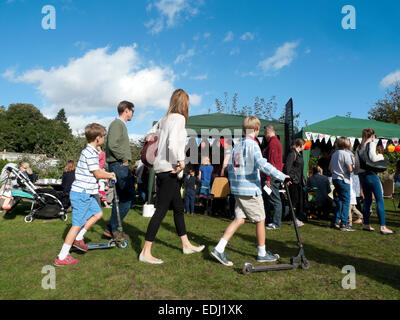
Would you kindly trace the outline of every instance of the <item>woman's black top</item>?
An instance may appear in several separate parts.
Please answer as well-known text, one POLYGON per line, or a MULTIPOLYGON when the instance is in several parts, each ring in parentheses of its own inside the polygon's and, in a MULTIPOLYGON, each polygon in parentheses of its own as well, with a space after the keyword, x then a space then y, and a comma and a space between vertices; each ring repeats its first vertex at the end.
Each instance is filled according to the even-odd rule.
POLYGON ((63 191, 65 194, 69 194, 71 189, 72 183, 74 182, 75 178, 75 170, 71 171, 65 172, 63 172, 62 179, 62 183, 63 191))
POLYGON ((303 184, 303 178, 304 160, 302 154, 293 149, 291 149, 288 154, 286 159, 285 168, 284 172, 292 178, 294 184, 303 184))

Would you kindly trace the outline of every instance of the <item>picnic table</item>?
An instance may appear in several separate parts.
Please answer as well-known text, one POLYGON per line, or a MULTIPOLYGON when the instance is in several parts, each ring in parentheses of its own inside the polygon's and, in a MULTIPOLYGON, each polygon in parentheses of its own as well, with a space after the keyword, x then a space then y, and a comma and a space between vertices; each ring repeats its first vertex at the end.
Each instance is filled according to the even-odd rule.
POLYGON ((62 185, 62 180, 60 179, 40 179, 35 182, 35 186, 40 188, 44 188, 51 187, 57 191, 61 191, 63 190, 62 185))

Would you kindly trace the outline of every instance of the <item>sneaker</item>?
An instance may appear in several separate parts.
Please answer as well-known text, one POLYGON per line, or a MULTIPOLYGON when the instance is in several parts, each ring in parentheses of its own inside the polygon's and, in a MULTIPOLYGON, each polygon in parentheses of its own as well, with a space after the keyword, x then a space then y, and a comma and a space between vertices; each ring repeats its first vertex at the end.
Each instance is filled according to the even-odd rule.
POLYGON ((64 260, 60 260, 58 256, 57 257, 54 262, 54 266, 61 266, 74 265, 79 263, 80 262, 79 260, 74 258, 69 254, 68 254, 64 260))
POLYGON ((75 240, 73 243, 73 247, 74 247, 84 252, 86 252, 88 250, 88 246, 85 244, 84 240, 75 240))
POLYGON ((330 228, 332 228, 338 230, 340 229, 340 224, 338 223, 334 223, 332 222, 330 226, 330 228))
MULTIPOLYGON (((296 219, 296 224, 299 228, 300 227, 304 226, 304 223, 298 219, 296 219)), ((293 225, 293 221, 292 220, 291 225, 293 225)))
POLYGON ((340 231, 351 232, 351 231, 355 231, 355 230, 352 226, 348 225, 341 225, 340 227, 340 231))
POLYGON ((228 266, 232 266, 233 264, 232 262, 227 260, 227 257, 225 252, 221 253, 219 253, 215 248, 211 251, 211 255, 215 257, 218 261, 224 265, 228 266))
POLYGON ((267 251, 265 256, 257 256, 257 262, 272 262, 276 261, 281 257, 277 254, 274 254, 268 251, 267 251))
POLYGON ((272 223, 271 223, 267 225, 266 228, 267 230, 271 230, 280 229, 276 224, 272 223))

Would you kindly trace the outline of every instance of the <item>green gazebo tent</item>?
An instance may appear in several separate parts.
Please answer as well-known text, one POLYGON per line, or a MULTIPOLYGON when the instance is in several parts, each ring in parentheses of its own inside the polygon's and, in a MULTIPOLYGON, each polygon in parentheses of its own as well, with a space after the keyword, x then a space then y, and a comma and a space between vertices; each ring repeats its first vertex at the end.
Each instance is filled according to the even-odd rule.
MULTIPOLYGON (((350 138, 358 138, 361 143, 362 130, 366 128, 372 128, 375 132, 377 138, 387 139, 390 140, 396 138, 400 138, 400 127, 399 125, 372 120, 353 118, 336 116, 310 125, 306 127, 303 127, 298 136, 300 136, 305 139, 312 138, 314 133, 314 141, 317 134, 320 141, 324 139, 318 134, 332 136, 333 138, 342 136, 350 138)), ((302 152, 305 163, 304 168, 304 174, 306 177, 310 154, 310 150, 306 150, 302 152)))

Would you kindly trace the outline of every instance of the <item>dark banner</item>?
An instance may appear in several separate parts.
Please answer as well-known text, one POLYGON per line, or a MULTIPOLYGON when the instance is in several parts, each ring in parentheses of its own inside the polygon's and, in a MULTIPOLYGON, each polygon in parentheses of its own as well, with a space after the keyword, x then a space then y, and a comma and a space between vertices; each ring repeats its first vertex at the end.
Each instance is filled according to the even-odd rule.
POLYGON ((293 102, 292 98, 290 98, 285 107, 285 116, 284 120, 285 126, 285 154, 286 156, 288 152, 294 141, 294 131, 293 110, 293 102))

